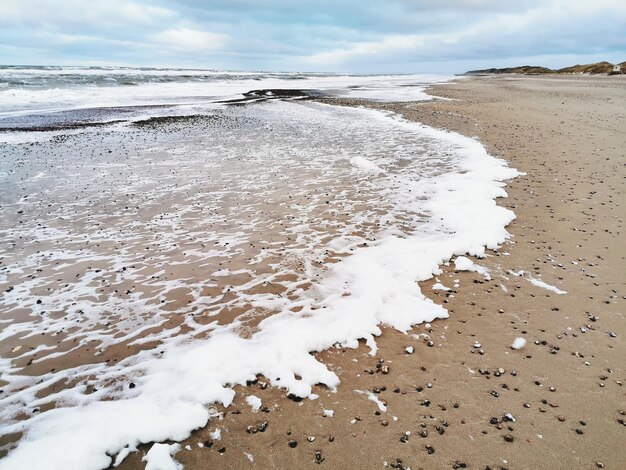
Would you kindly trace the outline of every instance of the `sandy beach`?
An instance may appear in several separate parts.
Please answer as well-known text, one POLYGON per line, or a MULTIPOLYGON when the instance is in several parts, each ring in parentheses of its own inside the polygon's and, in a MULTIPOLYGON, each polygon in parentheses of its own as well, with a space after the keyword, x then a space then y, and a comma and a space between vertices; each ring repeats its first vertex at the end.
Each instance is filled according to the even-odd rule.
MULTIPOLYGON (((451 100, 422 103, 382 104, 333 100, 335 104, 364 105, 401 112, 407 119, 477 137, 490 152, 526 174, 507 183, 508 198, 497 202, 513 210, 518 218, 507 228, 514 237, 497 251, 477 262, 489 270, 491 279, 477 273, 458 272, 450 265, 434 280, 422 284, 422 290, 449 310, 450 318, 415 327, 407 336, 387 327, 377 340, 379 351, 373 357, 363 343, 358 349, 336 349, 315 355, 337 373, 341 381, 337 393, 316 386, 316 400, 290 401, 280 390, 269 387, 263 377, 247 387, 238 387, 234 405, 227 409, 217 408, 207 428, 195 431, 175 457, 188 469, 215 468, 391 468, 561 469, 620 468, 626 458, 624 446, 626 395, 623 385, 626 353, 624 307, 626 296, 625 248, 623 235, 626 120, 626 80, 619 77, 497 77, 481 77, 433 87, 428 92, 451 100), (261 399, 261 409, 254 412, 245 399, 252 395, 261 399), (515 350, 510 347, 518 337, 526 339, 525 347, 515 350), (432 290, 437 282, 451 290, 432 290)), ((140 468, 143 452, 131 454, 119 468, 140 468)))

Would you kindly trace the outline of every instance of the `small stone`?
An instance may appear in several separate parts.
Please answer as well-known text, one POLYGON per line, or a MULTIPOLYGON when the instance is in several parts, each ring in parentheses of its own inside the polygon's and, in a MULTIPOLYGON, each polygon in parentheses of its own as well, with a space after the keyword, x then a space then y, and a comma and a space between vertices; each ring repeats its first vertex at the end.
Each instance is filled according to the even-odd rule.
POLYGON ((511 413, 506 413, 503 418, 503 421, 511 422, 515 422, 516 420, 511 413))
POLYGON ((602 462, 598 461, 597 460, 596 465, 599 468, 605 468, 604 464, 602 462))
POLYGON ((311 436, 307 437, 308 442, 314 442, 316 438, 314 436, 311 436))
POLYGON ((295 448, 297 445, 297 441, 295 440, 289 440, 288 442, 288 446, 291 448, 295 448))
POLYGON ((507 442, 513 442, 514 440, 514 438, 512 434, 507 434, 503 436, 503 439, 507 442))
POLYGON ((425 446, 428 453, 429 454, 433 454, 435 453, 435 449, 430 445, 427 445, 425 446))

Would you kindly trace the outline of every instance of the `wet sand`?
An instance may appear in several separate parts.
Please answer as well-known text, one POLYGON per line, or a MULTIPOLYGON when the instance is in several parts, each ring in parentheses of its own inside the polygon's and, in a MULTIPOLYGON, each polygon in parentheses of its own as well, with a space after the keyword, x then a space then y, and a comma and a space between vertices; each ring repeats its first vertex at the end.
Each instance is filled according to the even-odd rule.
MULTIPOLYGON (((621 77, 598 78, 502 77, 479 78, 433 87, 430 92, 454 101, 367 105, 397 111, 414 120, 479 138, 490 152, 527 174, 507 184, 509 198, 498 202, 514 210, 518 218, 508 227, 513 236, 501 249, 478 262, 491 271, 492 281, 476 273, 456 272, 449 266, 437 279, 452 291, 432 291, 435 280, 421 285, 424 292, 448 308, 451 318, 416 327, 408 336, 386 328, 377 342, 380 350, 373 358, 364 344, 357 350, 339 349, 317 354, 343 381, 336 393, 317 387, 318 400, 291 401, 279 390, 265 387, 264 379, 240 389, 233 407, 218 410, 206 429, 195 431, 174 457, 188 469, 215 468, 358 468, 544 468, 559 469, 620 468, 626 458, 625 344, 626 252, 623 235, 626 122, 626 81, 621 77), (262 399, 263 409, 253 412, 244 399, 251 394, 262 399), (530 283, 531 276, 568 293, 561 295, 530 283), (527 339, 526 347, 514 351, 510 346, 518 336, 527 339), (220 440, 212 434, 219 428, 220 440)), ((144 446, 117 468, 141 468, 140 459, 149 446, 144 446)), ((337 104, 359 105, 363 102, 345 100, 337 104)))

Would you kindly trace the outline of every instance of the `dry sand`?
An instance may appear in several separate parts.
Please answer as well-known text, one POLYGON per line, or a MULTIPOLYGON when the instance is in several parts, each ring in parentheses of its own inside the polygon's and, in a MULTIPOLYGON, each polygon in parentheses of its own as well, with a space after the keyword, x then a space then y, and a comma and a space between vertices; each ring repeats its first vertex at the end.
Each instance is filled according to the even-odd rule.
MULTIPOLYGON (((543 468, 560 469, 621 468, 626 460, 626 390, 623 386, 626 355, 625 287, 624 196, 626 125, 626 80, 621 77, 600 78, 500 77, 465 80, 432 88, 431 93, 454 100, 422 103, 368 105, 397 111, 414 120, 479 138, 490 151, 527 174, 509 183, 509 198, 499 203, 513 209, 518 218, 509 228, 514 237, 497 253, 491 253, 479 263, 490 269, 493 279, 488 281, 476 273, 455 273, 451 267, 438 279, 450 288, 458 278, 460 286, 447 293, 431 291, 432 282, 422 284, 423 291, 449 308, 451 318, 415 328, 409 336, 387 329, 378 340, 379 350, 375 358, 368 355, 369 349, 327 351, 317 356, 338 373, 342 382, 337 393, 318 387, 318 400, 291 401, 279 390, 265 387, 262 381, 240 389, 234 405, 186 440, 176 457, 187 469, 222 468, 340 468, 484 468, 499 469, 543 468), (529 275, 568 292, 562 296, 529 283, 529 275), (251 394, 260 397, 266 410, 253 412, 244 399, 251 394), (529 341, 523 349, 514 351, 509 347, 518 336, 529 341), (363 392, 370 392, 387 405, 384 412, 363 392), (246 432, 266 420, 265 432, 246 432), (220 441, 210 436, 218 428, 222 431, 220 441), (324 416, 324 410, 334 410, 333 417, 324 416), (520 277, 510 274, 522 270, 527 274, 520 277), (404 351, 409 345, 415 349, 412 355, 404 351)), ((118 468, 143 468, 140 460, 148 445, 118 468)))

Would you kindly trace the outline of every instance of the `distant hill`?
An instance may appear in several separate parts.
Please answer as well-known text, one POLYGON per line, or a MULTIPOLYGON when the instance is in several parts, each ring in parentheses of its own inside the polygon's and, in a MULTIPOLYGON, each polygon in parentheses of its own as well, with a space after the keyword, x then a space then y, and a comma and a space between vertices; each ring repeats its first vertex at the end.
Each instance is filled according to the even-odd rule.
MULTIPOLYGON (((488 74, 523 74, 528 75, 551 74, 602 74, 607 75, 613 73, 613 64, 605 61, 592 64, 577 65, 560 69, 554 69, 538 66, 531 66, 527 65, 523 66, 504 68, 493 68, 478 70, 474 70, 466 72, 467 75, 488 74)), ((621 65, 622 73, 626 73, 626 61, 616 65, 621 65)))

